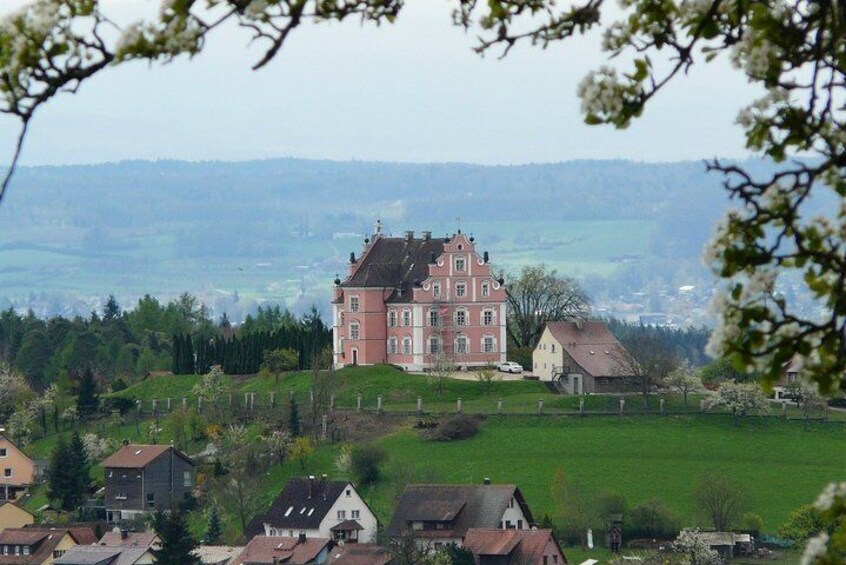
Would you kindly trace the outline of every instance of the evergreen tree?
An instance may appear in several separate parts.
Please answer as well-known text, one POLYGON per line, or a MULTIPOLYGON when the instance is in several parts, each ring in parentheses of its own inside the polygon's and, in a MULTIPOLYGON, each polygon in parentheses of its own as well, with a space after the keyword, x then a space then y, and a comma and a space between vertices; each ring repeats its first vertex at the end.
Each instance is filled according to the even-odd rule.
POLYGON ((290 422, 290 431, 292 436, 296 437, 300 435, 300 426, 297 403, 293 395, 290 398, 290 416, 289 414, 290 422))
POLYGON ((208 545, 215 545, 219 543, 222 535, 222 527, 218 508, 217 504, 213 504, 210 511, 207 533, 206 534, 204 543, 208 545))
POLYGON ((99 406, 99 396, 96 389, 96 384, 94 380, 93 372, 89 366, 83 371, 79 389, 79 394, 77 400, 77 406, 80 417, 84 417, 92 414, 96 412, 99 406))
POLYGON ((202 561, 191 552, 198 546, 190 534, 181 512, 174 509, 168 515, 157 512, 154 519, 154 528, 161 541, 161 548, 151 550, 155 561, 159 565, 199 565, 202 561))
POLYGON ((91 483, 90 472, 91 463, 89 460, 87 452, 78 431, 74 431, 68 449, 68 465, 72 479, 71 483, 72 487, 69 501, 73 507, 78 506, 83 502, 89 491, 91 483))
POLYGON ((109 295, 104 309, 103 320, 108 321, 115 320, 121 316, 121 310, 119 305, 114 295, 109 295))
POLYGON ((181 339, 179 335, 174 334, 172 338, 172 372, 176 375, 181 374, 181 357, 182 353, 181 349, 181 339))
POLYGON ((63 436, 59 435, 58 440, 50 455, 47 473, 48 491, 48 496, 51 501, 56 503, 61 510, 69 510, 73 508, 73 493, 75 489, 71 457, 69 447, 63 436))
POLYGON ((194 354, 192 340, 190 335, 186 335, 184 345, 184 359, 182 369, 185 374, 195 374, 195 367, 194 354))

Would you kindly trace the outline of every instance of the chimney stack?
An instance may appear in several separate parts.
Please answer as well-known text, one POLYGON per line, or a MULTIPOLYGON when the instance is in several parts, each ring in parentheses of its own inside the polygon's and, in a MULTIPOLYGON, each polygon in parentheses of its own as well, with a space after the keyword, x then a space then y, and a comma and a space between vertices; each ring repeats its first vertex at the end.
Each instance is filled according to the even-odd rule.
POLYGON ((121 529, 120 532, 120 536, 121 540, 126 540, 128 537, 128 530, 126 529, 121 529))
POLYGON ((491 485, 491 479, 487 477, 486 476, 483 480, 483 484, 487 486, 491 485))
POLYGON ((305 543, 306 539, 306 534, 302 532, 298 534, 298 543, 303 544, 301 543, 305 543))

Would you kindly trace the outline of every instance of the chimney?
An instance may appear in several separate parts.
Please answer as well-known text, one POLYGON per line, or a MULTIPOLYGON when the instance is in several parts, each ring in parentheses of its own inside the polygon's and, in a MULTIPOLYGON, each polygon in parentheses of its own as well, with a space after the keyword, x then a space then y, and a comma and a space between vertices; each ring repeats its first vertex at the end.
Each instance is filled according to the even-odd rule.
POLYGON ((491 479, 487 477, 486 476, 483 480, 483 485, 487 485, 487 486, 491 485, 491 479))
POLYGON ((301 543, 305 543, 306 539, 306 534, 302 532, 300 532, 298 536, 298 543, 303 544, 301 543))
POLYGON ((311 474, 308 478, 308 497, 309 499, 313 497, 316 493, 315 490, 315 476, 311 474))
POLYGON ((122 540, 126 540, 128 537, 128 530, 126 529, 121 529, 120 532, 120 539, 122 540))
POLYGON ((423 234, 423 238, 424 240, 428 240, 431 239, 431 231, 424 231, 423 234))
POLYGON ((408 243, 409 242, 414 238, 414 232, 410 230, 405 232, 405 239, 408 243))

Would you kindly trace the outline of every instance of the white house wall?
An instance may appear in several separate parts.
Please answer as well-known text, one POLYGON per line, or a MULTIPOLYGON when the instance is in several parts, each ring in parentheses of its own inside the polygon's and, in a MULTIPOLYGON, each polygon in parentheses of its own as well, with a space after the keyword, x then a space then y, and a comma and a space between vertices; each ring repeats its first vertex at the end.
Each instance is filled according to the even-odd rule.
POLYGON ((330 529, 344 520, 355 520, 364 528, 359 533, 359 543, 376 543, 378 520, 352 485, 348 484, 324 518, 320 525, 320 537, 334 538, 330 529), (352 518, 351 513, 354 509, 360 512, 360 518, 352 518), (344 519, 337 519, 337 513, 342 510, 346 513, 344 519), (345 496, 347 489, 351 491, 349 497, 345 496))

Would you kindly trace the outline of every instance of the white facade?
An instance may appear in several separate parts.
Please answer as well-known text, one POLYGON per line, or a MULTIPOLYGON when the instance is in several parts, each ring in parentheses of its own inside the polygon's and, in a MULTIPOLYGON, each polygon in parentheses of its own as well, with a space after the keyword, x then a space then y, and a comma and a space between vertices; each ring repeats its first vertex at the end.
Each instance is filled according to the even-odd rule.
POLYGON ((270 536, 297 537, 302 534, 309 538, 324 538, 335 539, 335 534, 332 530, 333 527, 347 520, 353 520, 359 523, 363 529, 358 532, 358 543, 376 543, 378 520, 350 482, 340 495, 320 523, 319 529, 295 530, 276 528, 266 523, 264 525, 265 535, 270 536))

